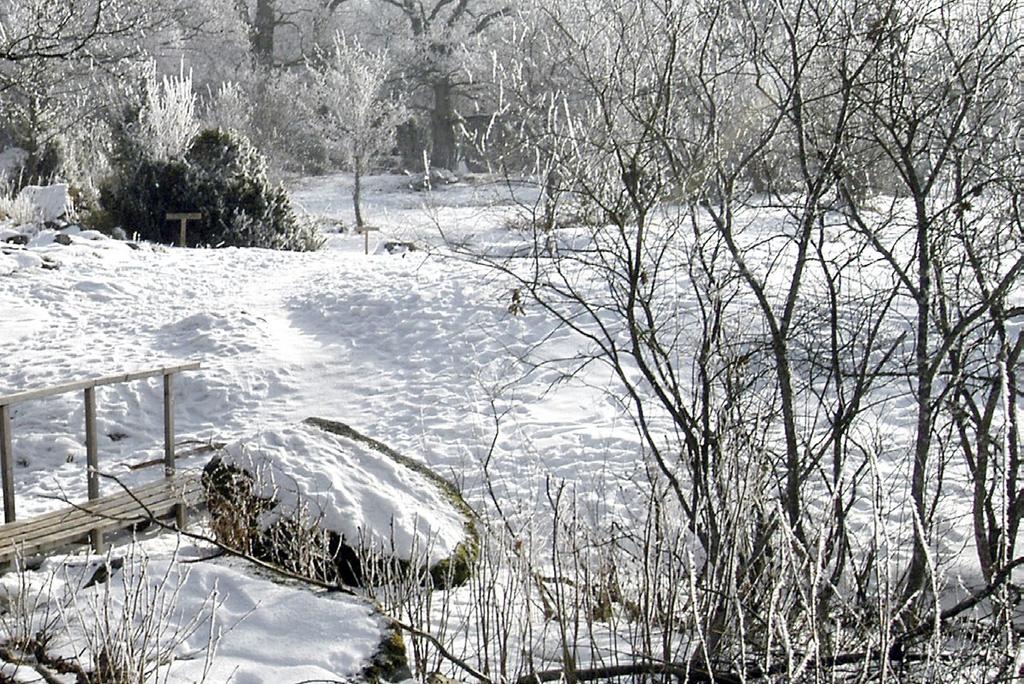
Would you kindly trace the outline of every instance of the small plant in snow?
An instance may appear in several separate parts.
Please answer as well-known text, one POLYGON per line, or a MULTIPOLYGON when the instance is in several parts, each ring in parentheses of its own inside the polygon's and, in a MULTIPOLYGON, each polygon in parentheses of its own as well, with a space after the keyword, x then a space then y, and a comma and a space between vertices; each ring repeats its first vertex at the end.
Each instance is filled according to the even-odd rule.
POLYGON ((56 598, 60 596, 55 590, 55 575, 51 573, 31 573, 25 569, 22 558, 15 560, 16 570, 7 577, 0 591, 0 598, 5 608, 0 615, 0 637, 3 643, 4 659, 13 666, 13 672, 4 667, 3 674, 15 678, 22 668, 29 669, 47 647, 59 631, 60 613, 56 598))
POLYGON ((209 637, 206 645, 204 673, 208 671, 216 651, 217 633, 215 615, 219 600, 216 587, 194 614, 183 614, 178 605, 189 573, 178 563, 167 560, 160 569, 133 545, 119 570, 115 569, 107 558, 107 579, 90 592, 75 591, 68 601, 60 604, 64 627, 80 673, 89 673, 93 680, 111 684, 166 681, 169 673, 167 666, 173 662, 180 647, 203 626, 209 625, 209 637))
POLYGON ((287 511, 277 504, 278 485, 273 470, 253 456, 248 455, 253 472, 231 466, 220 468, 205 476, 207 504, 211 515, 211 526, 217 543, 242 554, 268 562, 290 573, 319 582, 340 583, 338 563, 334 556, 329 532, 321 526, 323 515, 311 501, 301 497, 287 511))
POLYGON ((41 219, 38 207, 26 197, 19 195, 0 194, 0 221, 10 221, 15 225, 26 225, 39 223, 41 219))
POLYGON ((5 577, 0 592, 4 610, 0 613, 0 659, 6 663, 0 673, 0 681, 24 680, 25 675, 38 674, 46 681, 55 681, 55 673, 75 676, 77 681, 111 684, 167 681, 168 668, 188 639, 207 626, 209 635, 201 651, 204 661, 204 674, 210 669, 221 631, 214 618, 220 601, 215 587, 194 612, 180 609, 180 601, 188 575, 172 557, 159 567, 133 544, 124 558, 107 557, 84 565, 63 565, 46 571, 28 572, 19 561, 16 571, 5 577))

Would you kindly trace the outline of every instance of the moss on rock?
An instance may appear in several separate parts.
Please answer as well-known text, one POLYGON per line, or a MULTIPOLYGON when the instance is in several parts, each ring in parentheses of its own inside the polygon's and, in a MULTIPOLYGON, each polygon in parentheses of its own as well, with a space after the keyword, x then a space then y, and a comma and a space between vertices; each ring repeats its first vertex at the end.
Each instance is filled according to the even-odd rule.
POLYGON ((364 680, 373 684, 379 684, 383 682, 394 682, 406 680, 412 677, 404 641, 400 628, 393 620, 389 620, 384 636, 376 652, 362 672, 364 680))

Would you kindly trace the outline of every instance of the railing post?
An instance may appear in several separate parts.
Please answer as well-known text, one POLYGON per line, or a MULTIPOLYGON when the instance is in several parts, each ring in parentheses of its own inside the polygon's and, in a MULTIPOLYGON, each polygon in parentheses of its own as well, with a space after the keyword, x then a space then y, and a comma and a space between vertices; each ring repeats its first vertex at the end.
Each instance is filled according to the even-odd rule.
MULTIPOLYGON (((95 387, 87 387, 84 391, 85 425, 87 460, 87 479, 88 499, 92 501, 100 497, 98 453, 98 438, 96 426, 96 394, 95 387)), ((103 553, 105 549, 102 529, 94 528, 90 533, 91 544, 95 553, 103 553)))
POLYGON ((173 394, 173 373, 165 373, 163 377, 163 398, 164 420, 164 463, 165 477, 169 478, 174 476, 175 470, 174 439, 174 417, 173 394))
POLYGON ((15 522, 16 518, 14 487, 13 460, 10 409, 10 404, 0 404, 0 477, 2 484, 5 523, 15 522))
MULTIPOLYGON (((173 372, 164 373, 164 429, 165 435, 164 454, 165 478, 172 478, 175 473, 174 430, 173 372)), ((184 504, 177 504, 174 509, 176 523, 179 529, 183 529, 186 525, 186 513, 184 504)))

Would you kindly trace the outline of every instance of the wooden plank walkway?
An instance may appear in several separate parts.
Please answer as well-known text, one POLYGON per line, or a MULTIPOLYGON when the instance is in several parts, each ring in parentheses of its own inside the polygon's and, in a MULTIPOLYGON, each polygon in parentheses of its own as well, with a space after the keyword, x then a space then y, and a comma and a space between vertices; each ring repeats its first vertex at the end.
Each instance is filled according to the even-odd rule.
POLYGON ((123 491, 29 519, 0 526, 0 563, 7 563, 19 556, 26 558, 38 554, 65 548, 79 542, 88 543, 96 531, 103 532, 127 529, 150 519, 176 515, 179 506, 194 505, 199 502, 202 488, 198 474, 187 473, 160 480, 128 491, 123 491))
POLYGON ((174 378, 178 373, 199 369, 198 361, 178 365, 82 380, 0 396, 0 484, 5 524, 0 526, 0 564, 20 553, 27 556, 66 546, 87 535, 96 552, 104 551, 104 531, 124 529, 149 518, 173 513, 178 529, 184 529, 186 521, 185 510, 191 496, 198 494, 199 484, 196 476, 176 475, 174 445, 174 378), (28 520, 17 522, 15 500, 15 478, 12 433, 12 408, 17 404, 60 394, 83 391, 85 424, 86 471, 88 502, 28 520), (97 387, 136 381, 159 376, 163 382, 164 446, 164 480, 104 497, 100 496, 99 442, 97 432, 97 387))

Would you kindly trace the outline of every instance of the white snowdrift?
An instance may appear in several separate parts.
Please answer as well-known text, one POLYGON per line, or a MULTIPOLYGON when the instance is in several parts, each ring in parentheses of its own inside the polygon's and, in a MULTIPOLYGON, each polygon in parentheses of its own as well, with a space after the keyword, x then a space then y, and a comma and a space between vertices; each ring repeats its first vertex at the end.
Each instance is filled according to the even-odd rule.
POLYGON ((21 268, 20 262, 12 256, 0 252, 0 276, 8 275, 21 268))
POLYGON ((452 555, 458 545, 465 540, 465 520, 439 488, 420 474, 358 441, 303 424, 295 426, 263 430, 253 438, 237 441, 226 448, 222 461, 256 476, 257 497, 276 500, 278 504, 263 522, 269 525, 281 518, 294 516, 303 504, 322 528, 338 533, 350 546, 386 550, 403 559, 426 556, 429 565, 452 555))
MULTIPOLYGON (((387 622, 365 599, 338 593, 315 592, 298 585, 263 579, 223 561, 183 564, 177 561, 210 550, 187 549, 148 558, 136 547, 107 581, 82 588, 98 565, 64 567, 61 558, 48 561, 40 571, 25 573, 25 584, 20 587, 18 573, 9 573, 0 580, 0 595, 12 605, 35 607, 31 623, 39 630, 47 617, 58 617, 47 629, 53 637, 47 648, 49 655, 78 661, 86 669, 91 669, 98 633, 120 634, 124 619, 133 624, 136 635, 151 634, 152 641, 135 645, 152 655, 172 653, 173 663, 160 669, 158 682, 262 682, 335 681, 360 675, 386 636, 387 622)), ((0 623, 0 632, 6 639, 17 625, 15 620, 0 623)), ((26 666, 17 673, 31 681, 39 681, 26 666)), ((5 665, 4 674, 13 674, 5 665)))

